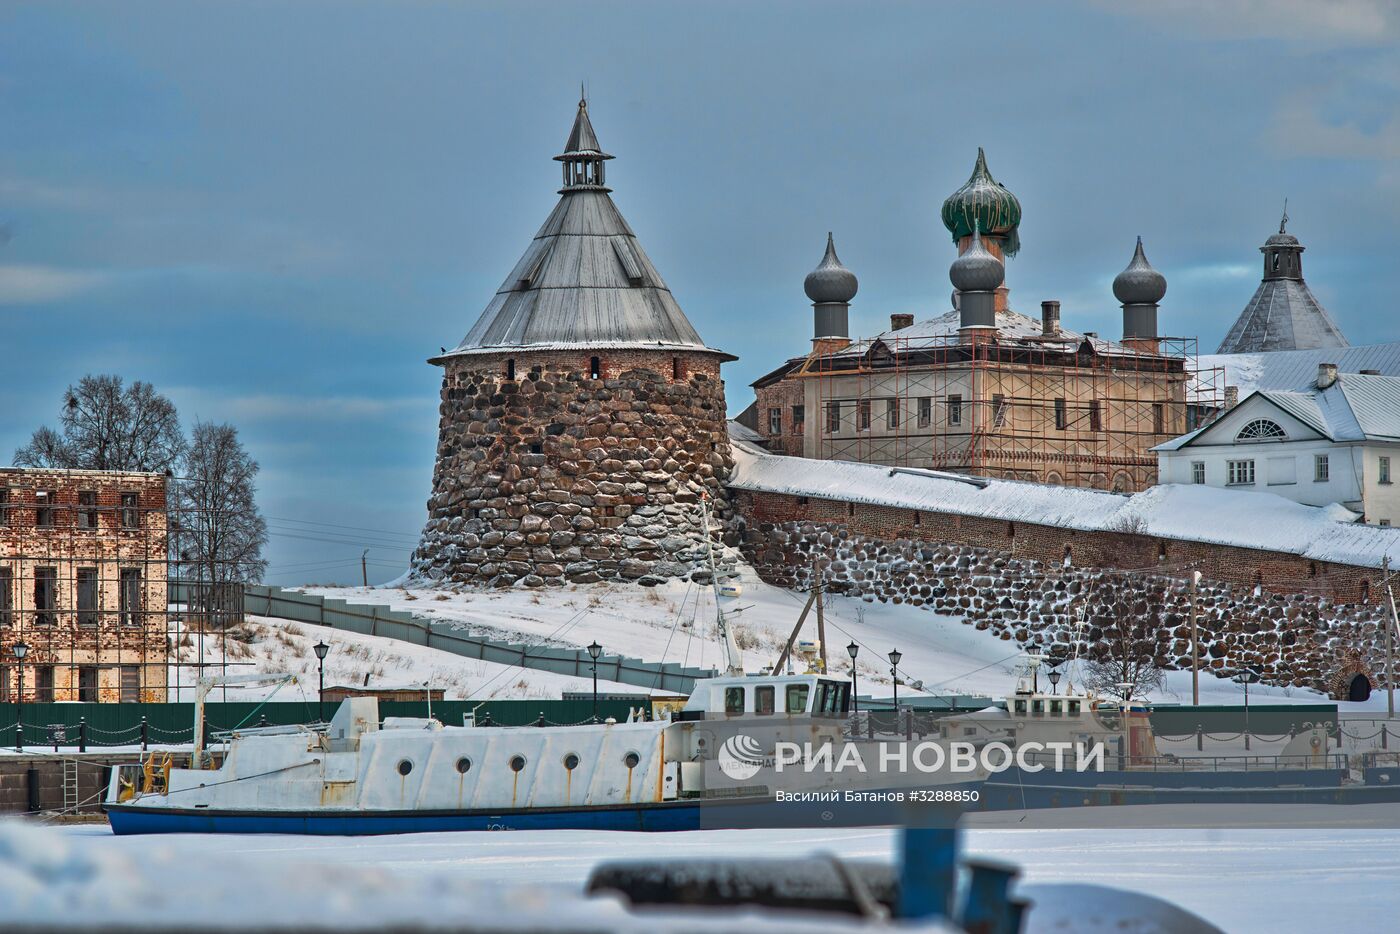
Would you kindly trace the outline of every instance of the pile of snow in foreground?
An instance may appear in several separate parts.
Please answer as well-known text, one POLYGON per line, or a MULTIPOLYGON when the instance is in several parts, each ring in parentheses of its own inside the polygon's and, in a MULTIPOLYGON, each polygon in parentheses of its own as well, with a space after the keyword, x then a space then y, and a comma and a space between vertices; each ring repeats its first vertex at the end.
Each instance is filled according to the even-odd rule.
MULTIPOLYGON (((655 587, 615 584, 500 590, 306 587, 305 591, 362 604, 379 604, 433 619, 457 622, 469 632, 534 644, 585 646, 596 639, 607 652, 616 652, 654 662, 667 661, 710 668, 722 664, 713 631, 714 599, 710 587, 671 581, 655 587)), ((825 619, 831 672, 849 678, 848 643, 856 642, 859 693, 889 698, 892 690, 888 652, 900 649, 900 698, 922 693, 975 695, 1002 698, 1014 688, 1016 667, 1024 659, 1019 644, 951 617, 937 615, 920 608, 828 595, 825 619), (923 693, 910 686, 921 681, 923 693)), ((764 584, 749 566, 740 566, 741 597, 719 599, 738 634, 747 671, 758 671, 775 663, 807 596, 764 584)), ((1312 691, 1255 685, 1250 688, 1250 704, 1316 702, 1324 698, 1312 691)), ((1239 704, 1242 698, 1240 685, 1202 673, 1201 698, 1205 704, 1239 704)), ((1173 671, 1152 700, 1189 704, 1191 696, 1189 671, 1173 671)), ((816 639, 815 614, 808 616, 801 638, 816 639)), ((1362 707, 1384 706, 1384 698, 1378 694, 1362 707)))
MULTIPOLYGON (((108 839, 144 843, 138 859, 116 847, 91 845, 93 840, 16 820, 0 821, 0 927, 79 931, 125 928, 159 931, 238 930, 332 930, 340 932, 429 929, 484 932, 577 931, 645 932, 735 930, 812 932, 864 929, 855 922, 787 916, 775 921, 748 913, 707 918, 690 913, 649 912, 633 915, 615 897, 584 897, 576 887, 518 882, 506 884, 465 881, 449 867, 382 867, 369 855, 352 863, 298 859, 292 872, 284 859, 268 860, 228 851, 229 839, 186 836, 108 839)), ((914 930, 943 931, 943 927, 929 926, 914 930)))

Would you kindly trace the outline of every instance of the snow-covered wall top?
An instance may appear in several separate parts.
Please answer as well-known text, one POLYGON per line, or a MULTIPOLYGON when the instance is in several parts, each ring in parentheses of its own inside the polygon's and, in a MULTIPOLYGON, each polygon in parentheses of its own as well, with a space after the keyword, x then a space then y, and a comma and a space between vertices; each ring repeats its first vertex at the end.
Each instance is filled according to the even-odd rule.
POLYGON ((1356 524, 1356 514, 1340 506, 1308 507, 1269 493, 1231 491, 1199 485, 1160 485, 1130 496, 1093 490, 996 479, 966 478, 935 472, 842 461, 830 461, 772 455, 746 442, 734 441, 735 468, 727 485, 739 490, 800 496, 1043 525, 1086 531, 1121 532, 1295 554, 1313 560, 1367 567, 1379 567, 1384 557, 1400 558, 1400 530, 1356 524))

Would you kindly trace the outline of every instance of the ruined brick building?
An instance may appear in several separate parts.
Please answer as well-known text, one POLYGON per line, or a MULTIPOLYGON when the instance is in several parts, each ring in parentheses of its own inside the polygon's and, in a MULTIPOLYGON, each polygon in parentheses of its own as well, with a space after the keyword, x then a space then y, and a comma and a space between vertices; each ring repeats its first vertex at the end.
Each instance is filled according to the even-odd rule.
POLYGON ((657 580, 692 574, 705 562, 698 503, 702 494, 718 498, 732 465, 720 365, 733 357, 707 345, 692 326, 612 200, 605 184, 605 163, 613 157, 600 150, 584 100, 580 102, 561 162, 564 181, 557 206, 464 339, 429 362, 443 367, 439 442, 428 518, 411 570, 421 579, 505 586, 518 582, 529 586, 614 579, 657 580))
POLYGON ((954 310, 919 322, 912 314, 892 314, 890 331, 853 343, 847 325, 849 303, 857 292, 856 277, 840 263, 830 237, 824 259, 804 282, 816 323, 810 352, 787 361, 754 383, 756 403, 744 422, 764 436, 768 449, 793 456, 951 470, 978 475, 1123 491, 1142 490, 1156 481, 1154 446, 1195 427, 1193 414, 1214 388, 1194 372, 1194 342, 1160 336, 1157 306, 1166 291, 1166 279, 1148 264, 1140 240, 1128 267, 1115 280, 1113 290, 1123 309, 1122 339, 1110 340, 1062 327, 1059 302, 1043 301, 1039 320, 1012 310, 1005 280, 1005 259, 1019 251, 1020 202, 991 176, 980 149, 971 178, 942 205, 942 218, 960 254, 951 267, 954 310))
POLYGON ((166 478, 160 474, 0 468, 0 701, 20 700, 21 663, 15 646, 23 645, 23 701, 165 701, 168 671, 166 478))

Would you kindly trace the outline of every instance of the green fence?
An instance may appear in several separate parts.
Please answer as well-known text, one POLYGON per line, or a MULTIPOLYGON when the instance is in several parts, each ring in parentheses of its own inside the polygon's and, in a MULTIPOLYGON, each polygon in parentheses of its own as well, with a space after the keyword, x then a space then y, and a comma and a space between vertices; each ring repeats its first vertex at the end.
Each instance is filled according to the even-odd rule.
MULTIPOLYGON (((53 746, 56 736, 61 747, 90 747, 188 743, 192 741, 194 710, 193 703, 27 703, 22 706, 7 702, 0 705, 0 748, 15 747, 18 726, 22 717, 24 746, 53 746)), ((460 725, 473 716, 477 723, 504 726, 535 725, 542 718, 547 725, 569 725, 588 722, 594 713, 591 698, 566 700, 433 701, 431 714, 446 725, 460 725)), ((284 725, 310 723, 320 719, 316 701, 288 702, 207 702, 206 718, 211 732, 260 725, 284 725)), ((380 701, 380 717, 424 717, 428 713, 425 701, 380 701)), ((598 717, 625 721, 633 707, 627 700, 598 699, 598 717)), ((332 717, 336 704, 326 703, 326 718, 332 717)))

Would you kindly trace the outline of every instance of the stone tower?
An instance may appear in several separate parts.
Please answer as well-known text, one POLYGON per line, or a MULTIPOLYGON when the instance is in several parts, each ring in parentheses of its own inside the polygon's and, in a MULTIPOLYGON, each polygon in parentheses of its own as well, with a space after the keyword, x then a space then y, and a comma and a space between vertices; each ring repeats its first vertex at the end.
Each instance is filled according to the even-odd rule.
POLYGON ((1301 269, 1301 254, 1305 249, 1296 237, 1285 230, 1288 219, 1285 206, 1278 233, 1269 236, 1260 250, 1264 257, 1263 278, 1253 297, 1234 323, 1216 353, 1224 354, 1265 352, 1323 348, 1340 348, 1349 346, 1345 337, 1304 281, 1301 269))
POLYGON ((439 441, 429 516, 411 567, 415 578, 496 586, 540 586, 622 579, 649 583, 706 572, 699 499, 707 494, 723 517, 723 483, 732 468, 720 363, 736 359, 703 343, 616 207, 605 184, 605 162, 613 158, 601 150, 582 99, 563 154, 561 200, 463 341, 428 362, 443 367, 439 441))

